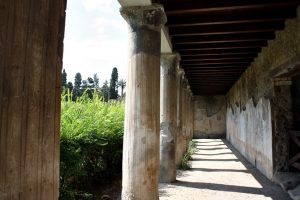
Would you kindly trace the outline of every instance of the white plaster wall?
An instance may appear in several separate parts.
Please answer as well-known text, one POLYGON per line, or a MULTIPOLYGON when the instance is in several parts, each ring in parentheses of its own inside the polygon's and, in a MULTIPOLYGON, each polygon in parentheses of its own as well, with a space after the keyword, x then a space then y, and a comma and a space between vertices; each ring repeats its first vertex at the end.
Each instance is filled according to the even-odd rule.
POLYGON ((227 140, 229 140, 233 146, 239 150, 244 157, 260 170, 266 176, 271 179, 273 175, 272 146, 272 131, 271 112, 271 108, 270 101, 264 98, 260 98, 256 106, 255 106, 251 98, 247 103, 245 107, 241 110, 238 106, 234 104, 233 107, 227 107, 227 123, 226 127, 227 133, 227 140))
POLYGON ((215 96, 207 98, 208 97, 202 96, 195 96, 194 101, 194 137, 197 138, 205 137, 206 135, 213 136, 213 135, 220 136, 224 135, 225 138, 226 126, 226 97, 224 96, 215 96), (214 100, 212 101, 208 100, 210 99, 214 100))

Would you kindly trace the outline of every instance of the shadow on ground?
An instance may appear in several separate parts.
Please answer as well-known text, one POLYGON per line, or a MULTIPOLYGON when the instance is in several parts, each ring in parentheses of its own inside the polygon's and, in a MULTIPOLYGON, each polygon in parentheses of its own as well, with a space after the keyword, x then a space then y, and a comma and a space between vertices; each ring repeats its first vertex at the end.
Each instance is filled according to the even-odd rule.
POLYGON ((280 187, 270 181, 254 167, 248 162, 234 149, 232 145, 225 140, 217 139, 197 139, 196 142, 198 151, 193 156, 191 163, 192 169, 185 171, 178 170, 177 175, 177 181, 171 184, 160 184, 160 199, 167 200, 191 200, 195 199, 216 200, 242 200, 246 199, 257 200, 291 200, 287 193, 283 191, 280 187))

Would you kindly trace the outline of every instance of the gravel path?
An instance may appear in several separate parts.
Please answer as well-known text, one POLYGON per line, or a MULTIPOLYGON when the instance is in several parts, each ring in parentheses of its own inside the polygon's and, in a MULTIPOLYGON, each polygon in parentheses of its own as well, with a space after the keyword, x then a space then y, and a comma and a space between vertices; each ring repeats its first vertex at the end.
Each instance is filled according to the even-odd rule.
POLYGON ((279 187, 266 178, 255 168, 250 164, 229 144, 226 141, 218 139, 196 139, 198 151, 193 157, 191 163, 192 169, 187 171, 177 171, 177 182, 170 184, 160 184, 160 199, 163 200, 241 200, 290 200, 289 195, 279 187))

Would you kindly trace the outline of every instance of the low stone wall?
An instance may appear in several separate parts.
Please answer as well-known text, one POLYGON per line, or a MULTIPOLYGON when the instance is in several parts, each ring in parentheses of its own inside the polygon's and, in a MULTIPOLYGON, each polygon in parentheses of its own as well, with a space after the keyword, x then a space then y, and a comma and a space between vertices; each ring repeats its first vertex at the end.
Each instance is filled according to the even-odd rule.
POLYGON ((226 132, 226 96, 195 96, 194 99, 194 138, 225 138, 226 136, 225 132, 226 132))

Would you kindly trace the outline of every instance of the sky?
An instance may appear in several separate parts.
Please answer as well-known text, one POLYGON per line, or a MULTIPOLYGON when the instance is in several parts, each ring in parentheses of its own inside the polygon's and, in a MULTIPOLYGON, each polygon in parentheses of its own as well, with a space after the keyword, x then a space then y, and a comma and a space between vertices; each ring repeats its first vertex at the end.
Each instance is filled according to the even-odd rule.
POLYGON ((68 81, 74 82, 74 77, 77 72, 81 73, 83 80, 93 76, 93 74, 97 73, 100 80, 100 86, 107 79, 109 82, 113 66, 118 68, 119 76, 119 81, 121 78, 126 79, 127 72, 128 52, 128 31, 127 24, 120 14, 119 10, 120 6, 117 0, 70 0, 67 5, 66 24, 64 44, 64 50, 63 67, 66 71, 68 81))

